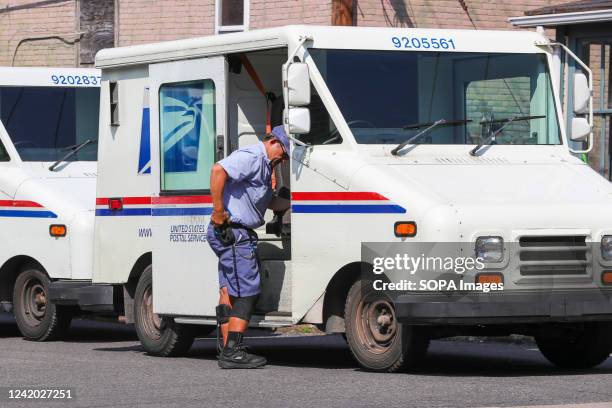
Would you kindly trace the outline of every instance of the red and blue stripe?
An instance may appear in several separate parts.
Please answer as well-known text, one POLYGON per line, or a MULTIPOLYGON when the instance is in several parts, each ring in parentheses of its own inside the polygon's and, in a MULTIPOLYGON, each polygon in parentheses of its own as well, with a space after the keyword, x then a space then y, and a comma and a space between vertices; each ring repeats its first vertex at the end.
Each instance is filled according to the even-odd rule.
POLYGON ((53 213, 37 202, 22 200, 0 200, 0 217, 19 218, 57 218, 57 214, 53 213))
POLYGON ((109 203, 112 198, 96 198, 96 216, 178 216, 201 215, 210 215, 212 212, 212 197, 209 195, 198 195, 196 196, 173 196, 151 197, 121 197, 122 205, 121 209, 114 210, 109 208, 109 203))
POLYGON ((390 213, 394 214, 407 213, 405 208, 392 202, 381 194, 373 192, 294 192, 292 195, 292 213, 345 214, 375 214, 390 213))
MULTIPOLYGON (((381 194, 373 192, 293 192, 292 197, 292 211, 296 213, 361 214, 402 214, 407 212, 405 208, 392 202, 381 194)), ((96 198, 96 216, 177 216, 210 215, 212 211, 212 197, 208 195, 191 196, 134 197, 121 197, 123 208, 116 210, 109 209, 109 198, 96 198)))

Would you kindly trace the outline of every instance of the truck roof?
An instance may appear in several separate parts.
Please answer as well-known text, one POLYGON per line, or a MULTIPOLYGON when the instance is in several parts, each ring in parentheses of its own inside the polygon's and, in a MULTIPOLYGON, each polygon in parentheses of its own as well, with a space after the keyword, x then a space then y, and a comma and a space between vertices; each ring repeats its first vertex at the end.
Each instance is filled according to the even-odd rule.
POLYGON ((96 68, 108 68, 194 58, 206 56, 249 51, 296 45, 301 37, 306 36, 313 39, 306 46, 318 48, 415 51, 415 47, 411 47, 411 40, 424 38, 453 39, 453 49, 438 49, 419 47, 418 51, 492 52, 509 53, 527 53, 546 52, 543 48, 536 45, 549 42, 546 37, 533 31, 463 30, 407 28, 352 27, 291 25, 243 32, 178 40, 106 49, 99 51, 96 56, 96 68), (391 40, 395 37, 402 40, 402 47, 397 47, 391 40))
POLYGON ((99 80, 92 81, 91 77, 99 77, 101 73, 100 69, 90 68, 81 68, 39 67, 0 67, 0 86, 47 86, 70 87, 89 87, 99 85, 99 80), (88 77, 85 82, 82 77, 88 77))

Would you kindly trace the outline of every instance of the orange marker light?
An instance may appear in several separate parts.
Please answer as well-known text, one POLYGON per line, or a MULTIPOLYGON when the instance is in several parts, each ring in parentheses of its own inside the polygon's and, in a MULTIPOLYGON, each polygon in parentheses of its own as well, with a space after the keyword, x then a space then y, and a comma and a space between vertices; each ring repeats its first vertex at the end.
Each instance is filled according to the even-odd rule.
POLYGON ((417 230, 416 223, 412 221, 407 221, 405 222, 399 221, 394 224, 394 233, 396 237, 415 237, 417 230))
POLYGON ((605 271, 602 275, 602 283, 606 285, 612 285, 612 271, 605 271))
POLYGON ((493 284, 502 284, 504 280, 502 274, 500 273, 481 273, 476 276, 476 283, 477 283, 486 284, 484 283, 493 284))
POLYGON ((62 237, 66 236, 67 230, 65 225, 56 224, 52 224, 51 226, 50 224, 49 232, 52 237, 62 237))

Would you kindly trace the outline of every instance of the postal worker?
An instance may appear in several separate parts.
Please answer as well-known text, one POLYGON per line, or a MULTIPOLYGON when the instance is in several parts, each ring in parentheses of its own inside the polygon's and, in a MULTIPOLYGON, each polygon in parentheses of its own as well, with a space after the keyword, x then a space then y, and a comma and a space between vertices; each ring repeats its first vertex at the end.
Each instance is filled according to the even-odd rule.
POLYGON ((211 172, 210 187, 213 204, 211 220, 207 233, 208 243, 219 259, 218 268, 220 293, 219 304, 216 309, 218 330, 222 337, 218 342, 219 351, 218 364, 220 368, 256 368, 266 364, 266 358, 248 352, 243 345, 243 338, 260 292, 260 277, 259 262, 256 250, 258 237, 254 229, 263 225, 266 209, 274 207, 272 179, 275 166, 289 158, 290 147, 289 140, 282 126, 277 126, 260 142, 237 150, 213 165, 211 172))

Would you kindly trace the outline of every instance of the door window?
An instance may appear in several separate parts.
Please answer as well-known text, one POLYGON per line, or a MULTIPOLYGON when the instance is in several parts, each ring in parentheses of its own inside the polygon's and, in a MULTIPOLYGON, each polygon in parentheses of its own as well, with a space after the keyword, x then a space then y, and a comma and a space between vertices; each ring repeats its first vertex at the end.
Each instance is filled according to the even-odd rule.
POLYGON ((215 86, 212 80, 193 81, 165 84, 160 87, 159 100, 160 106, 159 110, 160 114, 161 187, 162 191, 191 190, 208 190, 210 186, 209 181, 211 167, 215 161, 215 137, 216 133, 215 112, 215 86))

